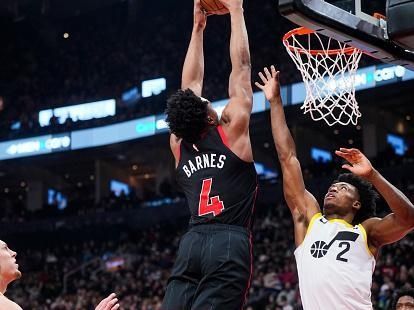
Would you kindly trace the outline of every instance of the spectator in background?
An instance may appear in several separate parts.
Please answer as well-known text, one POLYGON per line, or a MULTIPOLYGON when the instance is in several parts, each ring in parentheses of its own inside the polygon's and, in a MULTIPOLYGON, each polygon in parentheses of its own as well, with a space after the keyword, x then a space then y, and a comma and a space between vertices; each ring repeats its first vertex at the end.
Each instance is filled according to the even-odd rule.
POLYGON ((12 301, 7 298, 4 294, 6 291, 9 284, 14 281, 21 277, 21 273, 18 268, 19 267, 16 261, 16 257, 17 253, 8 248, 7 244, 0 240, 0 303, 0 310, 6 310, 23 309, 12 301))
MULTIPOLYGON (((0 310, 21 310, 22 308, 16 303, 7 298, 4 294, 6 291, 9 284, 23 276, 19 270, 19 266, 16 261, 17 253, 10 249, 5 242, 0 240, 0 310)), ((117 299, 115 294, 111 294, 106 298, 101 301, 95 310, 114 310, 119 309, 118 299, 117 299)))
MULTIPOLYGON (((159 310, 169 272, 174 261, 180 238, 188 218, 184 217, 171 225, 167 223, 149 229, 142 227, 137 230, 125 231, 125 227, 104 226, 100 225, 95 232, 88 226, 86 230, 78 228, 76 234, 70 233, 74 239, 64 244, 51 240, 47 246, 32 244, 26 235, 20 237, 22 249, 19 253, 19 264, 24 271, 24 277, 13 284, 8 297, 20 305, 24 309, 54 310, 91 309, 110 291, 116 291, 123 309, 159 310), (125 263, 118 271, 102 270, 102 260, 89 265, 68 280, 66 293, 62 293, 62 279, 67 273, 84 264, 105 256, 105 254, 115 257, 124 257, 125 263), (113 239, 96 239, 95 233, 101 235, 101 230, 112 231, 113 239), (78 239, 81 235, 86 238, 81 243, 78 239), (31 244, 24 248, 25 243, 31 244)), ((256 219, 254 240, 256 256, 253 281, 246 310, 283 310, 279 303, 285 303, 280 294, 285 295, 288 304, 296 310, 302 309, 296 276, 292 283, 282 284, 281 279, 287 264, 291 270, 293 261, 285 258, 286 253, 293 250, 293 228, 290 221, 280 221, 278 230, 274 228, 273 224, 277 218, 287 218, 290 212, 281 205, 277 208, 284 212, 275 216, 275 208, 268 214, 259 214, 256 219), (285 238, 287 242, 280 243, 276 252, 270 244, 285 238)), ((400 242, 383 248, 384 255, 377 260, 378 266, 373 280, 372 301, 376 310, 392 310, 394 292, 393 286, 409 288, 414 286, 413 248, 414 244, 414 233, 400 242), (399 271, 393 280, 396 284, 390 286, 389 294, 379 296, 379 288, 390 281, 380 272, 389 256, 395 257, 394 265, 399 271)), ((258 210, 266 209, 266 205, 259 205, 258 210)), ((31 237, 38 239, 39 235, 31 233, 31 237)), ((59 229, 55 235, 59 235, 63 232, 59 229)), ((109 212, 108 217, 114 216, 109 212)))
POLYGON ((414 289, 412 288, 410 289, 405 289, 398 292, 394 300, 392 310, 410 310, 414 309, 414 289))

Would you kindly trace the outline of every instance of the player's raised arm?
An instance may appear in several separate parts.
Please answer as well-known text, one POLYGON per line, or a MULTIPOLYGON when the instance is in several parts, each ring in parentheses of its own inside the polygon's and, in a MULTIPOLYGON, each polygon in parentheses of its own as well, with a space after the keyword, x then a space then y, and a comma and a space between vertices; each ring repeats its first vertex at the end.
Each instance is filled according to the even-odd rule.
MULTIPOLYGON (((207 16, 201 7, 200 0, 194 0, 194 18, 192 34, 183 67, 181 89, 183 90, 174 95, 181 98, 179 100, 187 96, 201 96, 202 92, 204 75, 204 59, 203 40, 204 30, 206 26, 207 16)), ((180 145, 180 139, 174 134, 170 134, 170 147, 175 159, 176 165, 178 164, 180 153, 179 149, 180 145)), ((169 101, 174 103, 174 99, 169 101)))
POLYGON ((191 89, 196 95, 201 96, 202 92, 204 73, 204 61, 203 38, 204 30, 206 26, 207 17, 200 4, 200 0, 194 0, 194 21, 191 39, 186 56, 183 68, 181 89, 191 89))
POLYGON ((249 125, 253 102, 251 80, 251 65, 248 36, 244 17, 243 4, 243 0, 219 0, 230 11, 231 20, 230 58, 231 58, 232 69, 229 80, 229 94, 230 100, 222 113, 220 122, 227 137, 228 143, 231 149, 238 157, 247 162, 253 162, 253 156, 249 133, 249 125))
POLYGON ((263 73, 259 73, 263 85, 256 82, 256 86, 263 90, 267 99, 269 100, 271 107, 271 120, 272 132, 279 160, 281 165, 283 177, 283 186, 285 199, 292 213, 298 211, 309 221, 316 213, 320 212, 320 208, 314 196, 307 191, 305 187, 300 164, 297 157, 295 143, 286 122, 282 101, 280 94, 279 74, 273 65, 271 69, 265 68, 263 73))
POLYGON ((232 127, 230 135, 242 135, 248 132, 250 116, 252 109, 252 97, 251 72, 251 63, 248 36, 244 17, 243 4, 243 0, 220 0, 229 10, 231 18, 231 27, 230 54, 232 69, 229 80, 229 93, 230 101, 223 113, 223 122, 232 127))
POLYGON ((350 149, 342 148, 335 153, 349 162, 342 167, 361 177, 364 178, 374 186, 386 201, 393 213, 382 219, 376 218, 369 219, 362 223, 366 230, 368 235, 368 239, 371 245, 377 249, 383 245, 391 243, 400 240, 409 232, 414 229, 414 206, 405 195, 388 181, 372 166, 370 162, 362 152, 357 149, 350 149))

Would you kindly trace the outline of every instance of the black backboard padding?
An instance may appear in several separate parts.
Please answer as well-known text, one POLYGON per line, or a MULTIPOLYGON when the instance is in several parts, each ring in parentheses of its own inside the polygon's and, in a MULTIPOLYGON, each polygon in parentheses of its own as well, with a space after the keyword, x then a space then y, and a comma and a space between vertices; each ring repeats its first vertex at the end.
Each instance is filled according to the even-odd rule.
POLYGON ((327 36, 332 37, 340 41, 346 41, 351 45, 361 49, 373 57, 387 63, 404 66, 414 71, 414 54, 407 51, 390 40, 384 39, 385 34, 383 29, 375 25, 341 9, 322 0, 279 0, 279 10, 282 15, 297 24, 315 30, 327 36))
POLYGON ((414 0, 409 1, 407 0, 388 0, 387 3, 388 32, 389 37, 397 44, 407 49, 414 51, 414 24, 413 20, 414 16, 414 0))

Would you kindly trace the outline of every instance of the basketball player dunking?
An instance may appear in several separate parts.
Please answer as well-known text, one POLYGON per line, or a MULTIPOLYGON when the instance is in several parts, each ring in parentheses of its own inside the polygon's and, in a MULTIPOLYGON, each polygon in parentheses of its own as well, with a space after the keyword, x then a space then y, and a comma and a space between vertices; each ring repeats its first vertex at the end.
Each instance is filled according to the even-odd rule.
POLYGON ((229 92, 230 100, 224 110, 220 119, 208 100, 201 98, 204 72, 203 34, 206 24, 206 15, 201 9, 199 0, 194 1, 194 27, 182 74, 182 89, 169 98, 166 111, 168 124, 171 132, 170 145, 176 164, 177 180, 186 196, 191 215, 189 231, 182 237, 177 256, 167 287, 162 309, 166 310, 207 309, 220 309, 225 310, 242 309, 250 283, 252 264, 250 235, 257 184, 249 135, 249 123, 252 107, 251 69, 248 39, 243 13, 242 0, 220 0, 230 13, 231 25, 230 53, 232 70, 229 81, 229 92))
POLYGON ((304 310, 337 310, 341 309, 354 310, 373 309, 370 301, 372 276, 375 265, 375 259, 383 245, 398 241, 414 228, 414 207, 405 195, 391 184, 376 170, 372 166, 370 162, 359 150, 342 148, 335 153, 349 162, 342 167, 353 173, 342 174, 333 183, 325 196, 322 213, 314 196, 305 189, 301 168, 296 155, 295 143, 287 126, 280 94, 279 73, 272 65, 270 70, 266 68, 259 74, 263 84, 256 83, 264 92, 271 105, 272 132, 282 170, 284 195, 293 216, 296 247, 295 254, 299 278, 299 285, 304 310), (372 185, 379 191, 393 212, 383 219, 374 217, 376 194, 372 185))

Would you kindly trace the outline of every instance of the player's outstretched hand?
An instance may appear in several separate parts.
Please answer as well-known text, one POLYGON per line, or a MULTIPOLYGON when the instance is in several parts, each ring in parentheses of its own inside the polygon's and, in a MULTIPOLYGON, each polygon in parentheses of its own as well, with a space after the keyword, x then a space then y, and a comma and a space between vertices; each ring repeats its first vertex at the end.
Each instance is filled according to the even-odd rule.
POLYGON ((206 26, 207 20, 207 15, 201 5, 201 0, 194 0, 194 26, 202 30, 204 30, 206 26))
POLYGON ((276 70, 274 66, 272 65, 270 69, 269 71, 269 69, 265 67, 263 73, 262 72, 258 73, 260 78, 263 83, 263 85, 258 82, 255 82, 255 85, 264 92, 266 99, 270 101, 271 103, 280 96, 280 91, 279 76, 280 72, 276 70))
POLYGON ((335 151, 336 154, 346 160, 349 164, 342 165, 342 168, 346 169, 355 174, 361 177, 368 178, 372 173, 374 169, 371 163, 365 155, 359 150, 354 148, 350 149, 344 148, 340 148, 340 150, 335 151))
POLYGON ((119 309, 120 306, 116 297, 116 294, 113 293, 101 301, 95 309, 96 310, 115 310, 119 309))

